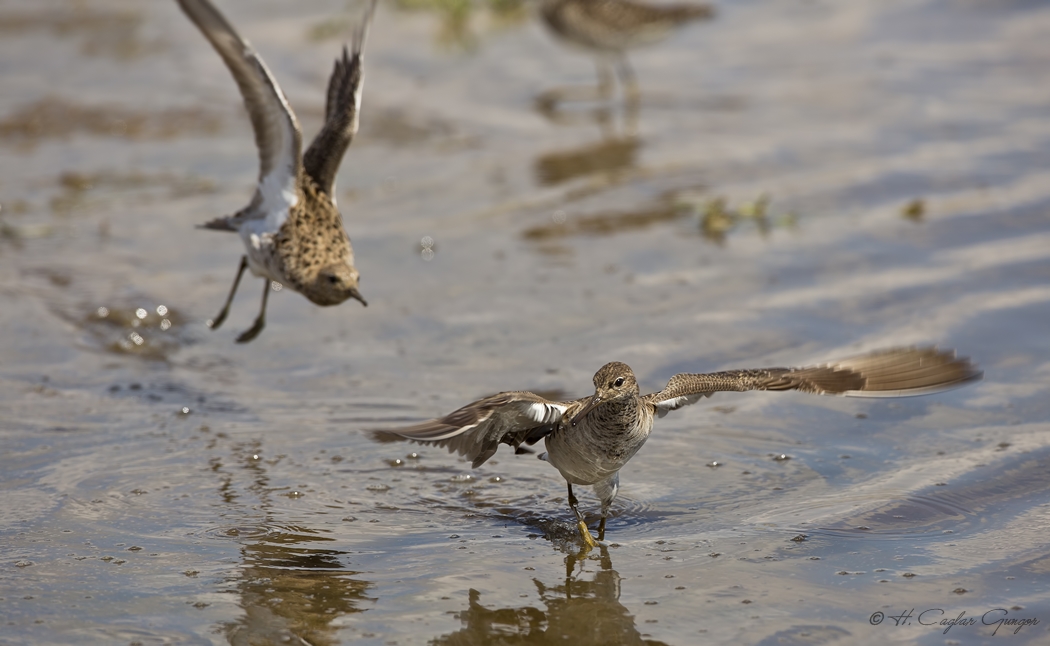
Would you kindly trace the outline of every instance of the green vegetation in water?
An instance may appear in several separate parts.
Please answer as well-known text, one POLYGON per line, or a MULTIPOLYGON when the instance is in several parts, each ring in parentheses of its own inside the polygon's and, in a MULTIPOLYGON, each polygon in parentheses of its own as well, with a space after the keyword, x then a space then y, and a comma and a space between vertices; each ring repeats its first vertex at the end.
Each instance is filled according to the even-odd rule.
POLYGON ((901 211, 901 216, 907 219, 917 223, 922 221, 925 215, 926 210, 924 200, 920 198, 916 198, 903 207, 901 211))
MULTIPOLYGON (((394 5, 398 10, 409 12, 426 12, 436 14, 440 21, 436 42, 440 47, 470 51, 477 47, 480 38, 477 32, 495 31, 525 22, 528 18, 528 10, 524 0, 395 0, 394 5)), ((345 38, 357 23, 355 18, 342 15, 332 17, 316 24, 309 29, 307 36, 312 42, 345 38)), ((347 9, 356 11, 357 3, 350 3, 347 9)))
POLYGON ((790 212, 773 220, 768 214, 769 196, 764 194, 753 201, 744 203, 734 208, 729 206, 725 197, 717 197, 706 201, 702 206, 694 204, 688 205, 698 211, 701 234, 704 238, 718 245, 725 245, 728 234, 744 223, 752 222, 764 238, 776 227, 794 229, 798 218, 790 212))

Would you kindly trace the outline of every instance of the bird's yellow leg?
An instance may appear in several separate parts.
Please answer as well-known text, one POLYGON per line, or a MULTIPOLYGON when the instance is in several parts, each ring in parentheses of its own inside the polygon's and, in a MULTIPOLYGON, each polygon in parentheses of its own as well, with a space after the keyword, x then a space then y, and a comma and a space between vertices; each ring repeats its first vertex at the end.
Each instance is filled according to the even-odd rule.
POLYGON ((572 489, 571 482, 568 485, 568 500, 571 508, 577 519, 579 532, 584 545, 588 548, 594 548, 597 544, 593 538, 581 513, 578 508, 578 501, 575 496, 572 489))

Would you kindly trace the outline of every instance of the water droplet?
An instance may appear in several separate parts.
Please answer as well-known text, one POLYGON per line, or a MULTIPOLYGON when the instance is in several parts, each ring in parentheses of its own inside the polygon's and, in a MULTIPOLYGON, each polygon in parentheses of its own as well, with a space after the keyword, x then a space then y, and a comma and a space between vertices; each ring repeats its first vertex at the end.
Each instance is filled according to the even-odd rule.
POLYGON ((282 291, 283 287, 283 285, 279 282, 275 281, 271 281, 271 288, 274 292, 278 292, 282 291))
POLYGON ((164 316, 168 313, 168 308, 164 305, 158 305, 156 309, 156 311, 158 315, 163 317, 164 316))
POLYGON ((147 310, 143 308, 140 308, 136 309, 135 314, 138 319, 145 319, 148 314, 147 310))
POLYGON ((724 464, 717 461, 714 461, 710 462, 705 465, 712 468, 716 468, 721 466, 724 464))
POLYGON ((166 318, 161 320, 160 326, 161 330, 165 331, 171 328, 172 324, 170 320, 166 318))
POLYGON ((110 312, 109 309, 101 305, 96 311, 98 318, 107 318, 110 312))
POLYGON ((561 210, 556 210, 551 214, 552 221, 556 224, 562 224, 566 222, 566 215, 565 211, 561 210))
POLYGON ((786 454, 780 454, 773 457, 774 461, 784 461, 789 460, 792 458, 786 454))
POLYGON ((183 406, 179 411, 179 415, 182 416, 186 416, 192 413, 191 408, 183 406))

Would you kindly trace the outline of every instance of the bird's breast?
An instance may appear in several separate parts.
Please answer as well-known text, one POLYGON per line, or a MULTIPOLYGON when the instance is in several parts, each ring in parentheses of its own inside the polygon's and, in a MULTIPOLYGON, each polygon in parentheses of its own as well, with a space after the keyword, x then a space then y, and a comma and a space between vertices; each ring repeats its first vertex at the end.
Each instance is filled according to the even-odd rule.
POLYGON ((652 427, 652 415, 640 409, 638 414, 624 423, 612 424, 604 423, 599 408, 573 426, 564 422, 554 433, 545 438, 549 461, 557 468, 567 480, 575 484, 591 484, 606 479, 620 470, 637 452, 647 439, 652 427))

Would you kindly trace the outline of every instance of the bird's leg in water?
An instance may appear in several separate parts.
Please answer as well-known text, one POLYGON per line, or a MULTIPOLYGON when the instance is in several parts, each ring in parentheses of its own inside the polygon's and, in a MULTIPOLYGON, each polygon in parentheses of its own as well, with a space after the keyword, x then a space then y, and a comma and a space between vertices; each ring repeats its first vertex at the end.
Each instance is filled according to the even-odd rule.
POLYGON ((594 547, 596 544, 578 507, 578 501, 573 492, 571 483, 568 483, 568 499, 570 506, 576 517, 581 538, 587 547, 594 547))

